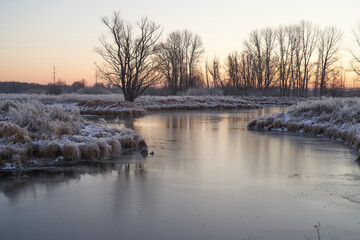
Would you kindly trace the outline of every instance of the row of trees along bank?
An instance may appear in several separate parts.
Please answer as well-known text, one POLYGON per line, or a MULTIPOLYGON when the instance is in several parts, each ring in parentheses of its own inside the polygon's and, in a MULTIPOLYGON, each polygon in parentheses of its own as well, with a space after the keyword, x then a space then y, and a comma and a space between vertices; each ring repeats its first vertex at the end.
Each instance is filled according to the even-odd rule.
MULTIPOLYGON (((225 86, 243 90, 254 89, 264 91, 278 87, 280 96, 307 96, 310 88, 317 97, 325 94, 325 90, 330 88, 337 89, 344 87, 343 69, 339 61, 342 48, 342 31, 334 26, 326 27, 322 29, 310 22, 304 20, 299 23, 275 28, 268 27, 260 30, 253 30, 243 42, 241 52, 236 51, 229 54, 222 65, 217 57, 210 60, 203 60, 204 48, 200 36, 187 30, 172 32, 161 42, 162 31, 161 26, 144 17, 135 25, 123 20, 116 11, 111 18, 103 17, 102 21, 111 36, 109 41, 104 35, 100 40, 101 46, 95 49, 104 61, 96 66, 103 80, 108 83, 121 89, 126 100, 133 101, 150 87, 160 84, 170 89, 172 94, 194 87, 214 87, 221 88, 225 86)), ((356 69, 360 59, 353 50, 352 72, 359 73, 356 69)), ((360 32, 360 26, 353 33, 360 48, 360 37, 355 33, 360 32)))

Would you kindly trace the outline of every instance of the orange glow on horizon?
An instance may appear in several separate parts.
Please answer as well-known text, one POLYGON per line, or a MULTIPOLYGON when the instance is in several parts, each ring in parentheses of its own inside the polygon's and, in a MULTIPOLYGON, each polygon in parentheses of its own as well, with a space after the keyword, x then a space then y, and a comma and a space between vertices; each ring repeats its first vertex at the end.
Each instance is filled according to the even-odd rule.
MULTIPOLYGON (((347 50, 353 43, 350 30, 359 18, 358 9, 359 3, 353 0, 333 1, 328 1, 325 12, 323 2, 310 0, 296 1, 289 4, 284 0, 272 2, 263 0, 257 1, 238 1, 216 2, 183 0, 176 10, 169 1, 146 1, 142 0, 125 2, 112 0, 94 1, 67 1, 2 1, 0 9, 0 81, 27 82, 45 84, 53 82, 52 69, 55 65, 57 74, 56 78, 69 84, 84 78, 89 86, 95 83, 95 69, 94 62, 102 62, 93 50, 100 45, 98 38, 107 32, 100 19, 101 16, 110 16, 113 11, 119 11, 124 19, 134 23, 144 16, 148 16, 163 28, 163 40, 172 31, 187 29, 199 35, 202 39, 206 52, 203 56, 203 60, 217 56, 223 65, 226 55, 236 50, 241 51, 243 47, 243 42, 251 31, 269 26, 274 27, 296 23, 303 19, 308 20, 321 27, 335 25, 344 30, 344 66, 348 62, 349 56, 347 50)), ((346 87, 352 87, 352 81, 348 75, 346 87)))

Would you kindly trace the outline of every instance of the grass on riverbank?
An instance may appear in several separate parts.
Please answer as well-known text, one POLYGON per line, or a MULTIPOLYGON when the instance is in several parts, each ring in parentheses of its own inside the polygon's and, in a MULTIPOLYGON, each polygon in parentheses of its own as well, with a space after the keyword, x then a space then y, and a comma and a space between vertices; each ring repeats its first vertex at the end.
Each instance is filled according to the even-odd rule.
MULTIPOLYGON (((360 98, 323 98, 316 100, 311 100, 294 105, 282 112, 268 115, 251 120, 248 124, 248 129, 255 130, 264 130, 269 131, 273 130, 278 131, 288 131, 300 133, 305 133, 324 136, 339 140, 353 147, 359 152, 360 148, 360 98)), ((357 160, 360 160, 360 155, 359 153, 357 160)))
POLYGON ((0 169, 10 169, 32 167, 40 165, 46 165, 55 161, 98 160, 106 159, 119 156, 123 151, 132 150, 139 150, 145 154, 147 151, 147 147, 141 135, 133 130, 125 128, 121 129, 110 129, 99 126, 82 118, 78 109, 75 106, 70 109, 66 109, 61 105, 45 105, 38 101, 27 101, 22 102, 16 101, 2 100, 0 103, 0 169))
POLYGON ((302 100, 298 98, 263 97, 239 96, 215 96, 211 95, 193 96, 142 96, 136 99, 135 103, 125 102, 122 95, 118 94, 100 95, 88 95, 66 94, 57 96, 45 95, 13 94, 0 94, 0 100, 26 102, 30 100, 36 100, 46 105, 60 104, 65 108, 71 110, 75 105, 83 115, 141 115, 149 111, 174 110, 196 110, 219 109, 240 109, 259 108, 265 105, 290 105, 302 100))

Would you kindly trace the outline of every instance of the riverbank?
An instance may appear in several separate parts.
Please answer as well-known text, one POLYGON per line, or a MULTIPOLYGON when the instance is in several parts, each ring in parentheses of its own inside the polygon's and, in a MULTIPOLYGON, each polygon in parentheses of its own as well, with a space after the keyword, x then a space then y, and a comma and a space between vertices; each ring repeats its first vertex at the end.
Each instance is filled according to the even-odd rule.
POLYGON ((355 149, 358 153, 357 161, 360 161, 360 98, 323 98, 316 100, 309 100, 304 102, 300 102, 284 111, 277 113, 268 115, 251 120, 246 127, 251 130, 278 131, 288 132, 287 131, 303 134, 310 134, 318 136, 323 136, 341 141, 355 149))
POLYGON ((255 97, 214 96, 143 96, 136 99, 134 103, 126 102, 117 98, 98 99, 98 101, 94 95, 88 99, 77 102, 76 105, 80 110, 81 114, 102 115, 142 115, 150 111, 161 111, 168 110, 172 111, 181 110, 213 110, 236 109, 255 109, 270 105, 283 105, 287 106, 303 100, 299 98, 255 97))
POLYGON ((279 105, 288 106, 304 100, 300 98, 261 97, 243 96, 156 96, 143 96, 136 99, 134 103, 124 101, 123 96, 118 94, 102 95, 90 95, 66 94, 57 96, 45 95, 11 94, 0 94, 0 100, 14 100, 24 102, 31 100, 36 100, 46 105, 60 104, 67 109, 77 107, 82 115, 142 115, 149 111, 176 110, 199 110, 242 109, 253 109, 260 108, 264 106, 275 105, 279 105))
POLYGON ((81 115, 95 115, 102 116, 143 115, 150 111, 177 110, 237 109, 255 109, 267 105, 290 105, 302 100, 297 98, 253 97, 211 96, 170 96, 166 97, 154 96, 141 96, 133 103, 124 101, 122 95, 89 95, 67 94, 57 96, 29 94, 0 94, 0 169, 4 170, 21 169, 47 166, 61 163, 87 160, 94 161, 117 157, 125 151, 133 151, 138 150, 144 154, 148 153, 146 143, 138 133, 130 129, 109 129, 95 124, 82 118, 81 115))
POLYGON ((65 109, 64 106, 58 104, 52 105, 44 105, 42 102, 35 100, 20 101, 16 100, 0 100, 0 169, 5 170, 9 170, 51 166, 55 164, 85 160, 88 161, 94 161, 120 157, 125 151, 139 151, 146 156, 147 152, 147 147, 145 142, 141 135, 132 129, 125 128, 119 129, 102 127, 82 118, 79 109, 73 106, 69 109, 65 109))

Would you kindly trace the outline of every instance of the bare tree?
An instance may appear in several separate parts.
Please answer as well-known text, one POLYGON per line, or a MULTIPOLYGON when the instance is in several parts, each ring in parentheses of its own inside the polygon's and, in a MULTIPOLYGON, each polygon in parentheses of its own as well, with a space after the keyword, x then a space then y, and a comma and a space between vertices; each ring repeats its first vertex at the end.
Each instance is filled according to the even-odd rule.
POLYGON ((197 67, 200 61, 201 57, 204 52, 203 44, 199 35, 196 34, 194 35, 191 34, 192 38, 190 38, 190 46, 187 57, 187 63, 189 71, 188 78, 187 87, 194 87, 198 84, 196 84, 196 79, 198 75, 196 72, 197 71, 197 67))
POLYGON ((206 85, 207 88, 210 88, 209 82, 209 78, 208 74, 209 70, 208 60, 206 57, 205 64, 205 71, 206 85))
POLYGON ((251 32, 249 36, 249 40, 244 42, 244 44, 246 48, 249 55, 253 55, 255 57, 254 59, 254 63, 256 67, 257 88, 262 90, 263 86, 263 63, 262 42, 262 37, 261 32, 260 34, 258 30, 255 30, 251 32))
POLYGON ((317 43, 318 39, 319 30, 317 26, 314 25, 310 22, 302 20, 300 24, 301 38, 303 61, 303 77, 301 85, 302 89, 303 92, 308 90, 309 81, 311 69, 313 65, 310 64, 311 58, 317 43))
POLYGON ((296 74, 298 66, 299 52, 299 39, 298 32, 299 34, 298 27, 295 25, 294 25, 284 27, 282 26, 278 27, 277 36, 278 47, 277 52, 277 63, 280 92, 281 96, 290 96, 290 90, 293 85, 293 89, 296 81, 296 74))
POLYGON ((278 46, 276 54, 277 56, 277 64, 279 81, 280 91, 282 96, 289 95, 290 93, 290 89, 292 89, 295 95, 305 96, 307 94, 312 67, 315 65, 311 62, 314 50, 316 46, 318 33, 318 28, 310 22, 302 21, 298 24, 292 25, 285 27, 280 26, 277 31, 277 40, 278 46))
POLYGON ((273 55, 275 44, 276 35, 274 30, 273 29, 268 27, 263 30, 262 29, 262 34, 264 41, 264 51, 263 49, 264 55, 264 77, 264 89, 268 89, 272 86, 275 75, 274 59, 273 55))
POLYGON ((223 79, 221 78, 220 67, 220 62, 218 58, 216 57, 214 57, 212 62, 208 69, 210 75, 212 76, 213 80, 213 86, 216 88, 223 87, 224 85, 223 79))
POLYGON ((255 59, 254 55, 250 54, 249 54, 246 52, 242 52, 241 54, 240 61, 241 77, 243 80, 244 89, 245 88, 255 88, 257 87, 256 80, 257 77, 256 70, 257 69, 256 64, 254 59, 255 59))
POLYGON ((356 47, 355 47, 349 51, 353 57, 351 64, 353 72, 354 71, 359 77, 360 75, 360 55, 359 51, 360 47, 360 22, 358 22, 353 30, 353 35, 355 43, 356 43, 356 47))
POLYGON ((120 16, 118 12, 114 12, 112 18, 102 17, 102 21, 111 35, 111 42, 109 43, 104 36, 100 38, 101 48, 96 48, 96 52, 101 56, 104 61, 102 65, 96 65, 101 77, 110 85, 118 87, 122 90, 124 97, 126 101, 133 101, 144 92, 147 88, 156 84, 160 78, 160 73, 157 71, 158 67, 158 62, 154 61, 154 57, 158 50, 158 43, 161 33, 160 26, 151 21, 145 17, 136 24, 136 28, 130 23, 124 21, 120 16), (137 30, 137 34, 133 33, 137 30))
POLYGON ((280 95, 282 96, 286 96, 287 90, 288 86, 289 87, 288 77, 287 73, 289 72, 287 70, 290 66, 289 62, 291 61, 290 57, 290 47, 291 45, 290 36, 287 31, 285 27, 281 26, 280 26, 277 31, 277 35, 278 49, 277 53, 278 59, 277 63, 278 67, 278 74, 280 90, 280 95))
POLYGON ((293 85, 293 89, 294 95, 301 95, 300 93, 302 78, 303 73, 302 64, 304 57, 302 53, 301 36, 301 28, 298 24, 293 26, 295 32, 294 37, 295 35, 294 44, 294 52, 295 58, 294 65, 292 70, 291 81, 293 85))
POLYGON ((243 87, 243 83, 241 81, 241 77, 240 62, 239 57, 237 52, 233 52, 232 54, 229 54, 227 58, 225 63, 226 67, 227 76, 229 77, 229 84, 230 84, 234 87, 238 88, 243 87))
POLYGON ((332 26, 333 27, 328 27, 324 29, 321 33, 319 38, 318 49, 319 58, 318 61, 319 69, 320 91, 320 96, 324 95, 324 92, 328 78, 329 73, 334 70, 333 66, 338 60, 338 55, 342 38, 342 31, 336 27, 332 26))
POLYGON ((182 31, 177 31, 170 33, 165 42, 161 44, 161 50, 158 55, 158 59, 161 64, 161 71, 163 76, 166 80, 167 85, 169 86, 174 94, 190 87, 194 87, 198 85, 198 79, 199 75, 198 66, 204 51, 202 42, 200 38, 197 34, 193 34, 187 30, 182 31))

